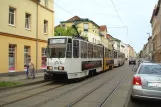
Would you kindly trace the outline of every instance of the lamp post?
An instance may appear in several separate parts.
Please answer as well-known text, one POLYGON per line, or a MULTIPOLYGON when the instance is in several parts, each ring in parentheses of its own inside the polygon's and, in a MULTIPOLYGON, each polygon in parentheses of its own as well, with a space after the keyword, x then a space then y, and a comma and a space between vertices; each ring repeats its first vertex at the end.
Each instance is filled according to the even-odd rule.
POLYGON ((147 33, 149 36, 150 38, 150 33, 147 33))
POLYGON ((39 4, 41 1, 42 0, 38 0, 37 3, 37 15, 36 28, 36 72, 38 72, 38 8, 39 4))

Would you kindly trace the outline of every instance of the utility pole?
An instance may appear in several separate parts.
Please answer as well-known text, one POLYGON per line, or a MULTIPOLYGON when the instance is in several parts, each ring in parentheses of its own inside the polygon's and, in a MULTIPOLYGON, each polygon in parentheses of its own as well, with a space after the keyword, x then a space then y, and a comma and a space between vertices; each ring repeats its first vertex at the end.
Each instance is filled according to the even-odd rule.
POLYGON ((38 72, 38 7, 41 0, 38 0, 37 3, 37 15, 36 28, 36 72, 38 72))

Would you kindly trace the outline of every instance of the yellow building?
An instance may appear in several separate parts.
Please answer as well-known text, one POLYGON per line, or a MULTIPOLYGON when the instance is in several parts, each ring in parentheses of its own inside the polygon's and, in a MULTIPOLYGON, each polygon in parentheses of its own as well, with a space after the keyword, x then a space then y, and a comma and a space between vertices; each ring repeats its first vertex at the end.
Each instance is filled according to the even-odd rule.
POLYGON ((47 40, 48 36, 53 36, 54 28, 53 29, 54 20, 53 1, 51 0, 41 0, 39 3, 39 0, 1 0, 0 3, 0 11, 1 15, 0 26, 0 45, 1 49, 0 58, 0 73, 16 72, 20 72, 25 70, 26 59, 27 55, 31 55, 32 60, 35 65, 38 69, 42 69, 40 68, 45 67, 45 62, 43 62, 45 55, 45 49, 47 44, 47 40))
POLYGON ((99 30, 101 35, 102 35, 101 39, 101 43, 106 47, 109 48, 109 42, 106 35, 107 35, 108 31, 107 33, 107 29, 106 25, 101 25, 103 26, 100 26, 99 30))
POLYGON ((88 41, 94 43, 101 43, 101 38, 99 34, 99 27, 94 21, 90 20, 87 18, 81 18, 77 16, 75 16, 66 21, 61 21, 60 24, 61 22, 60 26, 64 28, 71 27, 76 21, 77 23, 76 22, 76 27, 77 27, 79 32, 81 32, 81 35, 87 35, 88 37, 88 41))

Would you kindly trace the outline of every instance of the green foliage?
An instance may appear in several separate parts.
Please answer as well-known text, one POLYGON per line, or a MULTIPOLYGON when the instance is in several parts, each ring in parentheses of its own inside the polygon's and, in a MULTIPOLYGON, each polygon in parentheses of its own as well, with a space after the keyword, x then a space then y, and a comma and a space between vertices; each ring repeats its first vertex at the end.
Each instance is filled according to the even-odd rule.
POLYGON ((82 37, 86 40, 88 40, 88 35, 87 34, 83 34, 82 37))
POLYGON ((0 87, 7 87, 19 85, 22 83, 11 82, 5 81, 0 81, 0 87))
POLYGON ((54 32, 54 35, 57 36, 74 36, 78 35, 75 29, 71 27, 64 28, 60 27, 57 27, 54 32))
MULTIPOLYGON (((76 30, 73 27, 67 27, 67 28, 58 27, 55 29, 54 34, 55 36, 77 36, 78 34, 77 34, 76 30)), ((78 31, 80 35, 81 35, 85 40, 88 40, 88 37, 87 34, 82 34, 82 31, 78 31), (82 34, 82 35, 81 34, 82 34)))

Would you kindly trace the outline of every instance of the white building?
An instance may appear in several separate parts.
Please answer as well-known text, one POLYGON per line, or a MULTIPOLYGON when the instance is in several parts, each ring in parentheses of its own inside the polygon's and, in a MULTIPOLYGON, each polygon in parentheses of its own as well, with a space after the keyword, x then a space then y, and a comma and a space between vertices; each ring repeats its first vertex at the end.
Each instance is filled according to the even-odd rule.
POLYGON ((129 50, 128 45, 127 45, 122 42, 120 42, 120 52, 121 52, 125 54, 125 58, 128 59, 129 57, 129 50))

